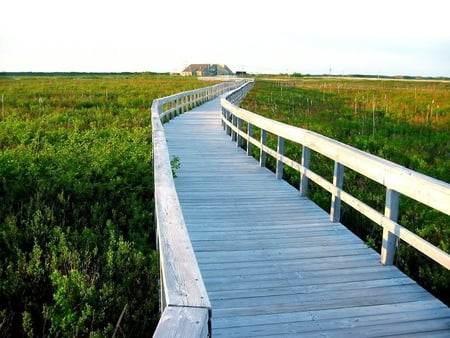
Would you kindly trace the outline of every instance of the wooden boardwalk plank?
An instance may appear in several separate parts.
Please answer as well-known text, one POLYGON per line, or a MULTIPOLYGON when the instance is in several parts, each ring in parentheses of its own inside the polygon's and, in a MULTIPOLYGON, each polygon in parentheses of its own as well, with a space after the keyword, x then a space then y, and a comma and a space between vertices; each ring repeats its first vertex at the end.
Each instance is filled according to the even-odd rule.
POLYGON ((329 221, 329 215, 309 200, 300 196, 295 189, 282 180, 276 180, 273 174, 236 146, 223 131, 220 120, 220 106, 217 98, 178 117, 165 125, 166 135, 171 156, 179 156, 181 168, 177 170, 176 186, 187 227, 212 306, 212 332, 214 337, 254 337, 258 336, 287 337, 345 337, 349 335, 361 337, 389 336, 450 337, 450 309, 433 297, 395 267, 381 265, 379 255, 343 226, 329 221))

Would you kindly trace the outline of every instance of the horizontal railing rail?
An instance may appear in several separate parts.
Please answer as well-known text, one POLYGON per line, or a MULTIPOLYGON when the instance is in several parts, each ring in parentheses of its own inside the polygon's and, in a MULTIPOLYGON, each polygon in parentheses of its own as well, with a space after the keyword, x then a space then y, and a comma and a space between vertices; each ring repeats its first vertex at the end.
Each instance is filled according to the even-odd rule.
POLYGON ((242 97, 240 91, 246 91, 253 83, 249 83, 244 87, 239 88, 226 97, 221 99, 223 127, 237 145, 246 148, 248 156, 252 154, 252 145, 259 148, 260 165, 265 167, 267 154, 276 160, 275 175, 277 179, 283 178, 283 165, 296 169, 300 174, 300 183, 299 190, 302 197, 307 195, 308 179, 314 182, 331 193, 330 222, 339 222, 341 200, 383 228, 383 234, 381 254, 381 262, 386 265, 393 264, 395 250, 399 238, 446 268, 450 270, 450 255, 407 229, 397 222, 399 209, 399 196, 404 195, 440 212, 450 216, 450 184, 421 174, 394 163, 364 152, 355 148, 311 131, 289 125, 266 118, 244 109, 240 108, 234 104, 242 97), (348 168, 384 186, 386 190, 385 209, 383 214, 350 194, 343 189, 345 168, 348 168), (310 169, 311 151, 319 153, 334 161, 333 183, 328 181, 310 169), (302 153, 301 164, 286 156, 284 149, 285 139, 294 142, 302 146, 302 153), (268 146, 267 133, 277 136, 277 150, 268 146), (253 127, 260 128, 260 138, 256 139, 253 135, 253 127))
POLYGON ((156 239, 160 257, 160 304, 162 315, 153 337, 172 337, 176 336, 197 337, 206 337, 211 335, 210 328, 211 306, 203 281, 187 230, 175 187, 172 170, 164 129, 163 122, 169 120, 182 113, 242 85, 242 80, 241 81, 227 82, 204 88, 181 93, 153 100, 151 111, 154 176, 154 187, 156 239))

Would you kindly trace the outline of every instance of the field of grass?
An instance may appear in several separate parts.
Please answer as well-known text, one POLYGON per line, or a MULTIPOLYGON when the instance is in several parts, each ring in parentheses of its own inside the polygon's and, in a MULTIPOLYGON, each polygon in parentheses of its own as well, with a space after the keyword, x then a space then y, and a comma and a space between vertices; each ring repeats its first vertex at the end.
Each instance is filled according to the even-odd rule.
MULTIPOLYGON (((446 182, 450 182, 450 82, 377 80, 330 78, 282 78, 258 78, 255 85, 242 104, 244 108, 276 120, 314 131, 446 182)), ((447 252, 450 252, 450 217, 403 197, 400 201, 400 223, 447 252)), ((450 305, 450 272, 401 243, 395 261, 398 266, 445 302, 450 305)), ((377 184, 347 169, 344 177, 344 189, 381 212, 384 208, 385 190, 377 184), (345 182, 356 182, 350 185, 345 182)), ((341 213, 341 221, 370 245, 379 250, 381 243, 381 228, 366 219, 344 204, 341 213)), ((333 163, 319 154, 312 154, 312 169, 330 181, 333 173, 333 163)), ((328 212, 330 204, 329 194, 311 183, 308 195, 328 212)), ((285 151, 288 156, 299 161, 302 148, 297 145, 285 144, 285 151)), ((285 167, 284 178, 298 187, 299 173, 285 167)), ((274 166, 273 160, 268 166, 274 166)))
POLYGON ((0 336, 111 336, 118 326, 116 336, 145 336, 152 333, 158 318, 158 257, 154 247, 153 210, 153 177, 150 114, 149 109, 153 99, 178 92, 205 86, 205 83, 191 78, 130 74, 105 76, 97 75, 18 77, 0 77, 0 336), (124 315, 116 327, 123 310, 124 315))

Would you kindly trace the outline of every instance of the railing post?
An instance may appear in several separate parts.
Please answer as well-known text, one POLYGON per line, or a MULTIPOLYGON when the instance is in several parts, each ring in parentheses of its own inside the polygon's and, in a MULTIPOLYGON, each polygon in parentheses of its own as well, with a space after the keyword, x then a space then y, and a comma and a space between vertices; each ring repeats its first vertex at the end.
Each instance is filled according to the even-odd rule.
MULTIPOLYGON (((283 162, 281 159, 277 158, 276 165, 276 179, 282 179, 283 175, 283 162)), ((283 156, 284 154, 284 145, 285 141, 283 137, 279 136, 278 137, 277 148, 277 152, 278 156, 283 156)))
POLYGON ((310 148, 309 148, 303 145, 302 148, 302 153, 301 164, 303 171, 301 172, 300 179, 300 186, 299 188, 300 196, 307 196, 308 186, 308 178, 306 174, 306 172, 309 168, 310 164, 310 153, 311 155, 310 148))
POLYGON ((250 140, 253 136, 253 125, 249 123, 248 122, 247 131, 248 138, 247 143, 247 155, 250 156, 252 155, 252 144, 250 140))
MULTIPOLYGON (((395 252, 397 244, 397 236, 385 228, 383 228, 383 233, 381 253, 381 263, 384 265, 392 265, 394 261, 395 252)), ((399 192, 389 189, 388 188, 386 192, 385 211, 385 216, 391 220, 397 222, 398 218, 399 204, 399 192)))
MULTIPOLYGON (((231 135, 232 141, 236 141, 237 139, 237 133, 234 128, 233 128, 231 132, 233 134, 231 135)), ((233 113, 232 118, 232 125, 236 127, 237 125, 237 118, 233 113)))
POLYGON ((222 119, 221 124, 222 122, 222 127, 225 131, 226 128, 224 127, 226 126, 224 120, 224 119, 226 115, 225 108, 222 107, 222 119))
POLYGON ((333 184, 337 191, 336 193, 332 192, 332 199, 331 203, 330 218, 331 222, 335 223, 340 221, 340 209, 341 205, 340 192, 339 190, 343 188, 344 171, 344 167, 341 163, 335 162, 334 169, 333 180, 333 184))
POLYGON ((265 167, 266 163, 266 154, 263 149, 267 142, 267 132, 263 129, 261 129, 261 137, 260 142, 261 140, 260 158, 260 167, 265 167))
POLYGON ((237 133, 237 147, 242 147, 243 142, 243 138, 242 137, 239 133, 239 131, 242 131, 242 127, 243 123, 242 119, 238 118, 237 119, 237 128, 238 132, 237 133))

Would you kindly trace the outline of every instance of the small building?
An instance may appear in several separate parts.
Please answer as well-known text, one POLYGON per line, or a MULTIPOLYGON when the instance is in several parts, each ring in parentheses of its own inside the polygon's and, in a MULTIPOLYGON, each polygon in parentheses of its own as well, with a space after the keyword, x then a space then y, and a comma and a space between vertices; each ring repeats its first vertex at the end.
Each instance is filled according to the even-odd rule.
POLYGON ((180 74, 183 76, 207 76, 228 75, 233 75, 233 72, 224 64, 191 64, 183 70, 180 74))

